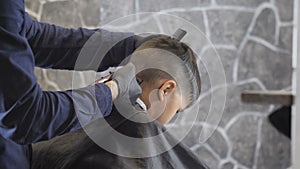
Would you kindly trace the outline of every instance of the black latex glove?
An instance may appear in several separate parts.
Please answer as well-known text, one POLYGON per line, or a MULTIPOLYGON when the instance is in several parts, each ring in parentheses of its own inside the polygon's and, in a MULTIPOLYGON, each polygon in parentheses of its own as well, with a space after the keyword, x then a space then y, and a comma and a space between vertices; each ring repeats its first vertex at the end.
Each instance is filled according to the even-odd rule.
POLYGON ((128 64, 118 70, 114 73, 112 78, 118 85, 118 97, 115 99, 121 99, 119 98, 125 99, 129 98, 132 105, 135 105, 135 103, 138 97, 141 95, 142 91, 141 87, 140 86, 137 81, 135 74, 135 67, 132 63, 128 63, 128 64))

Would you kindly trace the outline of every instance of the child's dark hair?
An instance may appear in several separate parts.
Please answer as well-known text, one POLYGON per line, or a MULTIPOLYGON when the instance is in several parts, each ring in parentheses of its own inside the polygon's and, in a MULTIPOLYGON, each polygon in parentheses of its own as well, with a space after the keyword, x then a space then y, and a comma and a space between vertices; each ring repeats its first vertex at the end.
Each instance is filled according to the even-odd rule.
MULTIPOLYGON (((191 84, 190 98, 193 102, 194 101, 199 97, 201 90, 201 81, 197 64, 197 60, 196 58, 197 56, 188 45, 170 37, 165 35, 160 35, 160 36, 149 40, 142 44, 137 50, 137 51, 146 49, 155 48, 163 50, 170 52, 180 58, 182 61, 187 73, 185 73, 187 79, 191 84)), ((142 72, 138 74, 138 77, 151 83, 149 80, 153 79, 162 78, 169 78, 170 76, 169 74, 163 71, 159 70, 149 69, 150 70, 145 70, 142 72)))

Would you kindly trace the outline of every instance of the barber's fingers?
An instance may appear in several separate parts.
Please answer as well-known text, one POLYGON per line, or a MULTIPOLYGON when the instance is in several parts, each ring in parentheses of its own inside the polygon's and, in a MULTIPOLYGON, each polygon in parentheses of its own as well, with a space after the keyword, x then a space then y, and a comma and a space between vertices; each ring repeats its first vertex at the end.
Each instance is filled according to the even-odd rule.
POLYGON ((136 77, 132 78, 129 88, 129 98, 131 102, 132 105, 135 105, 136 101, 141 94, 142 94, 142 90, 139 84, 138 83, 136 78, 134 78, 136 77))
POLYGON ((98 79, 93 83, 90 85, 94 85, 99 83, 103 83, 109 80, 112 76, 112 74, 110 74, 108 75, 103 77, 99 79, 98 79))
POLYGON ((135 68, 134 64, 130 63, 128 63, 128 64, 121 68, 116 71, 113 75, 112 79, 116 81, 118 85, 119 91, 119 95, 122 96, 127 93, 127 94, 129 93, 129 89, 132 85, 133 88, 139 89, 136 87, 140 86, 137 84, 136 86, 135 82, 137 83, 136 81, 135 68), (134 78, 134 82, 133 80, 134 78))
POLYGON ((121 82, 129 82, 129 80, 131 80, 134 76, 135 78, 135 68, 134 64, 130 62, 131 63, 129 63, 116 71, 113 75, 113 79, 115 80, 119 80, 121 82))

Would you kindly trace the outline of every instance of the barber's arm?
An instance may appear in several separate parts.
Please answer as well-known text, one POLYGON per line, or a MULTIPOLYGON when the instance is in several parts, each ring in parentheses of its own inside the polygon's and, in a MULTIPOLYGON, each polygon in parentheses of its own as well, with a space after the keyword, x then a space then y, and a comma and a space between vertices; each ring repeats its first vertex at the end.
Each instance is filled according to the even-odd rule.
MULTIPOLYGON (((46 140, 73 130, 77 129, 81 126, 79 122, 78 117, 84 125, 93 120, 108 115, 112 107, 112 98, 110 88, 104 84, 97 84, 83 88, 71 91, 57 92, 42 91, 36 81, 33 70, 33 64, 30 57, 30 51, 27 45, 21 39, 11 39, 6 36, 5 40, 11 40, 16 43, 8 45, 13 50, 9 52, 2 50, 4 45, 0 43, 0 111, 0 132, 3 137, 10 139, 20 144, 28 144, 43 140, 46 140)), ((0 27, 0 33, 4 32, 0 27)), ((0 41, 4 40, 0 35, 0 41)))
POLYGON ((83 28, 74 29, 66 28, 46 23, 39 22, 31 19, 29 15, 25 13, 25 23, 26 35, 35 57, 35 65, 43 68, 64 69, 73 70, 74 68, 77 70, 90 70, 101 71, 113 66, 118 66, 120 62, 134 51, 135 42, 132 33, 112 32, 100 29, 91 30, 83 28), (78 57, 84 45, 89 50, 88 48, 94 49, 100 49, 96 52, 83 55, 79 60, 78 57), (86 43, 92 35, 95 40, 91 43, 86 43), (82 61, 85 62, 77 64, 76 61, 82 61), (102 62, 98 59, 102 57, 102 62))
POLYGON ((8 1, 0 0, 0 83, 0 132, 1 136, 14 141, 20 144, 28 144, 43 140, 49 139, 80 127, 79 121, 76 115, 76 112, 84 124, 94 119, 105 116, 110 113, 112 106, 112 98, 110 88, 104 84, 97 84, 83 88, 71 91, 57 92, 42 91, 37 82, 34 72, 35 60, 33 52, 29 43, 25 36, 26 32, 24 28, 22 10, 24 5, 22 1, 8 1))

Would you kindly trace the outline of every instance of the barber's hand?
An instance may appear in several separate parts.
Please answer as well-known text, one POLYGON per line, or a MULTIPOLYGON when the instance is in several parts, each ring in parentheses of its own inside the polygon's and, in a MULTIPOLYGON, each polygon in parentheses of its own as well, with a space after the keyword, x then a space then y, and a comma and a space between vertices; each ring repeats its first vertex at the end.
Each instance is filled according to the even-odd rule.
POLYGON ((128 64, 116 71, 113 75, 112 79, 117 83, 118 89, 118 94, 117 99, 122 98, 129 98, 132 105, 134 105, 137 99, 141 94, 142 93, 142 89, 141 88, 137 82, 135 72, 135 67, 132 63, 128 63, 128 64))
POLYGON ((105 82, 106 85, 110 88, 112 95, 112 100, 115 100, 117 97, 119 93, 118 88, 118 86, 116 82, 112 80, 110 81, 105 82))
POLYGON ((92 82, 91 86, 99 83, 103 83, 107 86, 108 86, 111 92, 112 98, 112 100, 115 100, 118 95, 118 87, 116 82, 111 80, 108 79, 110 79, 112 75, 110 75, 112 74, 108 75, 102 78, 97 80, 93 83, 92 82))

